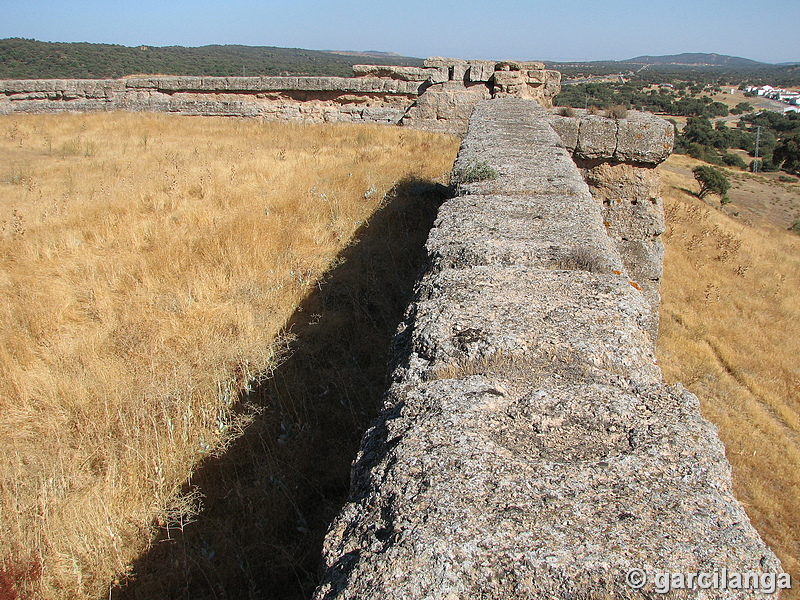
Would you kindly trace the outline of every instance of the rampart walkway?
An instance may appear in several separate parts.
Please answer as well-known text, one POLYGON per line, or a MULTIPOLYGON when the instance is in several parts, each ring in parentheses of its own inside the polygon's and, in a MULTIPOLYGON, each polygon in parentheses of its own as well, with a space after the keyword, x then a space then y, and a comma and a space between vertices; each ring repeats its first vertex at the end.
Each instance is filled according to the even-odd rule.
MULTIPOLYGON (((395 364, 383 414, 365 436, 353 469, 351 497, 328 534, 324 551, 325 574, 315 599, 652 598, 652 580, 641 592, 625 583, 630 569, 668 572, 781 571, 777 559, 761 540, 731 492, 730 469, 714 427, 699 416, 697 398, 680 386, 665 386, 654 357, 652 305, 630 275, 602 211, 545 112, 532 100, 504 97, 478 103, 455 167, 456 174, 479 162, 496 169, 498 178, 459 185, 456 196, 444 204, 427 243, 430 262, 396 338, 395 364)), ((738 589, 699 590, 699 598, 751 597, 738 589)))

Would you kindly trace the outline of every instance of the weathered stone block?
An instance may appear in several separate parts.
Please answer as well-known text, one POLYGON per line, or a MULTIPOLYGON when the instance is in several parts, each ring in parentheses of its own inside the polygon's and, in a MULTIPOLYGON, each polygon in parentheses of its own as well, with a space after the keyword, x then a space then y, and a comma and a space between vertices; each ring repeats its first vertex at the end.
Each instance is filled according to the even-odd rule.
POLYGON ((323 112, 325 113, 323 118, 324 122, 358 122, 362 120, 361 111, 333 110, 323 112))
POLYGON ((466 130, 469 118, 476 103, 491 96, 486 86, 479 85, 466 88, 462 85, 455 82, 449 82, 428 88, 418 99, 402 120, 403 125, 419 128, 458 134, 463 134, 466 130))
POLYGON ((636 240, 655 238, 663 234, 665 230, 665 221, 663 211, 663 201, 659 198, 654 198, 650 200, 635 200, 611 199, 607 200, 603 208, 604 219, 607 224, 609 234, 614 238, 636 240))
POLYGON ((557 114, 554 114, 549 117, 549 122, 559 136, 564 145, 571 153, 575 151, 577 144, 580 123, 579 119, 572 117, 568 117, 557 114))
POLYGON ((507 196, 469 194, 452 199, 441 207, 437 221, 430 233, 427 244, 432 270, 487 265, 509 266, 518 265, 543 269, 579 268, 589 272, 611 274, 624 271, 624 267, 598 218, 588 228, 583 220, 571 215, 590 214, 599 215, 598 203, 587 193, 577 195, 555 194, 520 195, 511 203, 507 196))
POLYGON ((469 68, 469 64, 465 61, 456 64, 452 67, 450 76, 451 80, 458 82, 465 82, 467 78, 466 79, 466 74, 469 68))
POLYGON ((525 69, 537 71, 545 69, 545 64, 541 62, 535 61, 529 61, 525 62, 520 62, 519 65, 521 70, 527 70, 525 69))
POLYGON ((420 86, 420 82, 371 77, 348 78, 336 77, 292 77, 221 78, 217 77, 177 77, 155 78, 130 78, 124 81, 127 89, 156 89, 163 92, 171 93, 185 91, 216 92, 214 91, 249 92, 296 91, 384 93, 418 95, 420 86))
POLYGON ((353 65, 353 72, 356 77, 386 77, 406 81, 419 81, 417 82, 429 81, 433 83, 440 83, 449 80, 449 69, 446 67, 427 68, 395 66, 361 65, 353 65))
POLYGON ((587 114, 580 118, 578 138, 575 150, 576 155, 584 159, 605 158, 613 158, 617 145, 617 122, 612 119, 587 114))
POLYGON ((507 60, 503 60, 501 61, 497 61, 495 69, 498 71, 523 71, 523 64, 517 61, 507 60))
MULTIPOLYGON (((561 73, 557 71, 547 70, 545 73, 545 96, 550 99, 559 93, 561 89, 561 73)), ((548 105, 542 105, 546 107, 552 107, 551 101, 548 105)))
POLYGON ((493 81, 496 86, 509 86, 509 85, 526 83, 525 75, 521 72, 508 70, 506 71, 500 70, 495 72, 493 81))
POLYGON ((672 151, 674 142, 674 128, 672 124, 652 114, 633 111, 629 111, 627 118, 618 120, 618 137, 617 146, 614 158, 621 161, 657 164, 666 159, 672 151))
POLYGON ((456 65, 464 65, 468 64, 468 61, 456 58, 435 57, 425 58, 423 63, 424 67, 440 68, 445 67, 449 69, 456 65))
POLYGON ((644 203, 654 201, 661 197, 661 182, 658 172, 651 166, 612 162, 603 162, 596 164, 585 164, 579 161, 578 165, 583 167, 583 175, 593 195, 604 201, 618 200, 622 199, 629 203, 638 201, 644 203))
POLYGON ((363 109, 362 115, 363 121, 375 122, 379 122, 395 124, 399 123, 405 113, 405 110, 389 107, 367 107, 363 109))
POLYGON ((582 116, 572 117, 565 117, 555 114, 550 117, 551 125, 558 131, 567 147, 573 149, 578 159, 609 159, 622 162, 639 163, 653 165, 660 163, 671 153, 674 140, 674 129, 670 123, 652 114, 635 111, 628 111, 627 116, 621 119, 614 119, 597 115, 591 115, 579 110, 582 116))
POLYGON ((546 77, 546 71, 542 70, 528 70, 526 73, 528 80, 528 84, 536 84, 543 85, 545 81, 546 77))
POLYGON ((493 76, 495 71, 495 61, 481 61, 473 60, 469 62, 468 79, 472 82, 489 82, 493 76))
POLYGON ((602 162, 583 168, 583 174, 593 196, 603 204, 603 217, 609 236, 614 240, 628 272, 641 287, 653 308, 650 329, 653 336, 657 336, 660 277, 662 270, 664 250, 660 237, 666 229, 661 194, 660 178, 655 168, 616 162, 602 162))
POLYGON ((444 270, 422 280, 415 305, 415 326, 410 343, 428 363, 427 370, 433 372, 464 361, 479 360, 498 355, 527 357, 531 361, 547 360, 550 355, 569 356, 571 362, 582 365, 600 379, 605 379, 604 370, 620 373, 640 384, 660 382, 660 375, 649 339, 642 327, 649 315, 649 308, 641 295, 632 291, 628 278, 622 275, 597 273, 567 264, 538 269, 519 264, 509 266, 493 265, 444 270), (468 340, 458 332, 467 330, 482 332, 468 340))

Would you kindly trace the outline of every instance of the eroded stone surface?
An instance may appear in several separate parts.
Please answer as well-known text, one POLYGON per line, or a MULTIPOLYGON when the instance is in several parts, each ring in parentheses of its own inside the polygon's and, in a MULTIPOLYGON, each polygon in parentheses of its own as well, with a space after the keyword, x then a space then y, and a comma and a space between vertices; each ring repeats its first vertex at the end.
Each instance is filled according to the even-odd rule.
POLYGON ((436 68, 369 65, 353 65, 354 76, 359 77, 367 76, 372 77, 388 77, 408 81, 428 81, 432 83, 441 83, 449 80, 449 69, 444 66, 436 68))
POLYGON ((592 273, 577 266, 564 264, 548 269, 539 269, 521 265, 508 266, 490 265, 446 269, 425 278, 418 285, 411 342, 415 355, 407 368, 401 363, 395 373, 395 380, 424 380, 429 373, 477 361, 518 360, 548 363, 554 357, 566 357, 571 366, 593 374, 595 380, 618 379, 628 382, 653 383, 661 380, 653 350, 643 326, 646 322, 648 307, 640 294, 631 293, 626 275, 592 273))
POLYGON ((559 134, 566 147, 579 159, 599 159, 656 165, 666 159, 672 151, 674 142, 674 128, 670 123, 652 114, 628 110, 626 118, 616 119, 588 113, 577 109, 578 116, 568 117, 552 113, 549 118, 552 126, 559 134))
POLYGON ((486 86, 480 85, 466 87, 460 82, 450 82, 442 84, 431 85, 417 100, 402 118, 401 125, 432 131, 437 131, 462 135, 466 132, 470 116, 475 105, 481 100, 490 98, 491 94, 486 86))
POLYGON ((671 153, 675 130, 671 124, 651 114, 629 111, 625 118, 615 119, 573 110, 578 115, 573 118, 552 112, 548 119, 580 167, 594 197, 603 204, 604 222, 622 257, 628 272, 647 298, 652 308, 649 329, 654 340, 658 330, 658 307, 660 303, 660 282, 665 248, 659 237, 664 232, 663 202, 660 196, 660 180, 654 168, 671 153))
MULTIPOLYGON (((648 334, 651 304, 630 278, 616 240, 607 234, 602 209, 540 108, 530 100, 506 98, 478 102, 455 169, 482 159, 498 172, 497 179, 457 185, 458 195, 444 204, 427 243, 431 266, 416 287, 415 297, 396 336, 390 389, 384 399, 384 412, 366 435, 353 467, 351 497, 325 538, 323 579, 315 600, 350 599, 653 598, 652 580, 644 590, 632 590, 624 580, 630 568, 676 572, 713 571, 724 566, 732 571, 776 572, 781 568, 731 493, 730 470, 714 427, 699 415, 697 398, 682 388, 665 386, 654 360, 652 339, 648 334)), ((746 598, 747 592, 699 589, 695 598, 746 598)), ((641 218, 641 232, 655 232, 661 227, 657 216, 641 218)), ((599 187, 615 191, 613 177, 599 187)), ((646 177, 635 184, 651 189, 646 177)), ((620 229, 636 217, 620 219, 620 229)))
MULTIPOLYGON (((632 568, 665 571, 712 571, 720 565, 743 569, 775 570, 778 562, 748 525, 742 509, 729 494, 730 476, 715 430, 699 417, 695 397, 681 389, 656 386, 622 390, 618 387, 557 381, 544 383, 522 395, 510 395, 494 381, 480 376, 438 380, 411 387, 395 387, 387 399, 387 412, 367 434, 354 467, 353 496, 325 539, 329 570, 315 598, 370 599, 644 598, 652 595, 628 588, 623 577, 632 568)), ((746 594, 732 590, 708 590, 697 598, 746 598, 746 594)))
POLYGON ((430 234, 428 242, 432 270, 483 265, 509 266, 514 265, 558 269, 582 269, 589 272, 611 274, 614 270, 621 271, 625 268, 615 254, 609 251, 612 247, 603 225, 588 227, 561 218, 565 210, 584 210, 589 214, 600 212, 598 203, 586 194, 576 195, 543 193, 518 196, 512 204, 503 195, 466 195, 453 198, 441 207, 435 227, 430 234), (577 235, 582 239, 580 244, 573 243, 577 235))
POLYGON ((652 318, 649 328, 655 339, 658 328, 658 307, 660 303, 660 283, 663 269, 664 247, 661 237, 666 228, 661 194, 660 177, 654 168, 650 165, 605 162, 585 163, 579 160, 578 164, 583 166, 582 173, 594 197, 602 203, 604 223, 610 236, 614 241, 629 274, 641 287, 652 308, 652 318))

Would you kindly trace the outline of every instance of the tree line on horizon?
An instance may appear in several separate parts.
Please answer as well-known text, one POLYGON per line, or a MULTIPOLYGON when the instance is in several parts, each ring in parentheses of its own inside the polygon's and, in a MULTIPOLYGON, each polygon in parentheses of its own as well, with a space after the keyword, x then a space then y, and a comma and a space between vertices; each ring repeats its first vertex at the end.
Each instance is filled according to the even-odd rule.
MULTIPOLYGON (((197 47, 167 46, 163 47, 147 46, 129 47, 121 45, 78 42, 46 42, 21 38, 0 39, 0 79, 60 78, 117 78, 135 74, 189 75, 196 76, 270 76, 283 75, 352 76, 352 64, 379 64, 421 66, 424 59, 387 54, 342 54, 336 52, 262 46, 226 45, 212 45, 197 47)), ((800 65, 776 65, 746 61, 715 65, 648 64, 643 70, 641 64, 628 61, 592 61, 588 62, 548 62, 548 67, 561 71, 566 78, 609 75, 623 72, 648 85, 681 81, 707 85, 730 85, 745 81, 758 85, 769 84, 781 86, 800 85, 800 65)))
POLYGON ((382 64, 422 66, 422 59, 389 55, 384 56, 352 55, 321 51, 261 46, 213 45, 198 47, 169 46, 165 47, 143 46, 135 47, 107 44, 48 42, 18 38, 0 39, 0 79, 39 79, 64 78, 87 79, 117 78, 136 74, 206 76, 276 76, 280 75, 351 76, 353 64, 382 64))
POLYGON ((560 71, 565 79, 575 79, 613 75, 621 75, 627 79, 649 85, 654 85, 679 82, 704 85, 737 86, 745 82, 758 86, 768 84, 780 87, 800 86, 800 64, 786 64, 776 65, 756 62, 752 64, 740 63, 712 65, 687 65, 668 63, 647 65, 644 69, 641 64, 624 61, 600 61, 583 63, 548 63, 549 67, 560 71))

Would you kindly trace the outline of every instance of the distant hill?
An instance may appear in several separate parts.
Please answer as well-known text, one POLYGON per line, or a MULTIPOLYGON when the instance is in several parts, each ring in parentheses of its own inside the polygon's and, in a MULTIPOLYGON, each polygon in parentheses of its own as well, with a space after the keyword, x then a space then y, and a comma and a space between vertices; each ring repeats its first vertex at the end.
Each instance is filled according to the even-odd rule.
POLYGON ((135 74, 187 75, 198 76, 272 76, 284 74, 330 76, 352 76, 352 65, 357 64, 382 64, 422 66, 422 59, 381 52, 346 53, 262 46, 216 45, 197 47, 170 46, 166 47, 145 46, 129 47, 120 45, 81 43, 56 43, 17 38, 0 39, 0 79, 63 78, 117 78, 135 74))
POLYGON ((682 53, 684 54, 657 56, 643 56, 621 61, 547 62, 548 67, 561 71, 566 81, 578 82, 593 78, 620 74, 627 78, 634 78, 652 83, 665 83, 675 81, 682 81, 737 85, 744 83, 759 85, 768 84, 782 86, 800 85, 800 63, 771 64, 738 57, 709 53, 682 53))
POLYGON ((623 61, 618 61, 623 63, 646 64, 661 64, 695 66, 712 66, 745 67, 749 66, 756 67, 762 67, 769 63, 760 62, 738 57, 709 53, 681 53, 683 54, 656 56, 641 56, 623 61))

